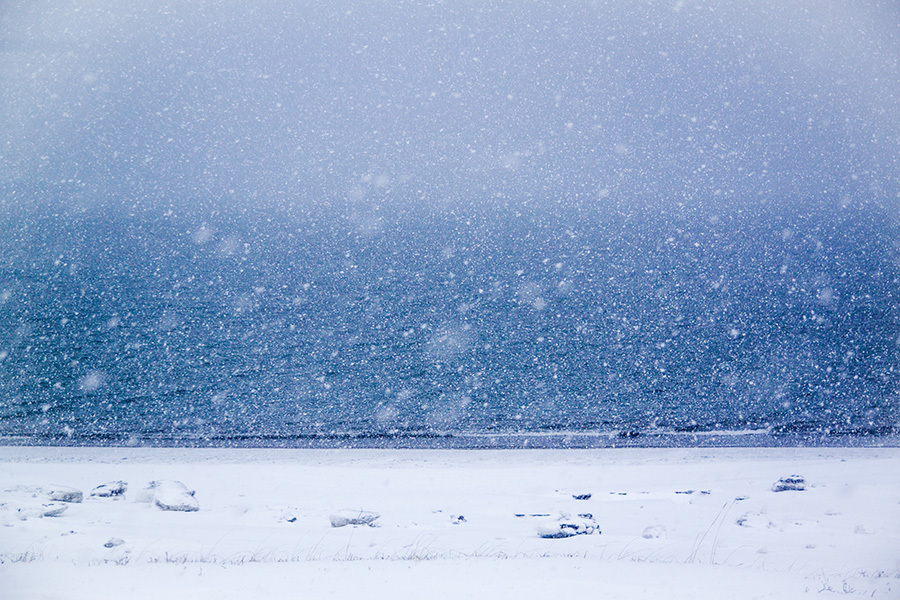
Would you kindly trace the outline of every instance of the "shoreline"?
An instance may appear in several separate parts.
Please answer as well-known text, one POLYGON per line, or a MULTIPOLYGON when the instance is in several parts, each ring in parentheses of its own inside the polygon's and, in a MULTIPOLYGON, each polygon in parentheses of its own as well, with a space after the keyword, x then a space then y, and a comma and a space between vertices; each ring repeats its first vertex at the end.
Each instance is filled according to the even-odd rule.
POLYGON ((900 447, 900 432, 861 433, 845 432, 774 432, 767 429, 751 430, 674 431, 666 430, 648 430, 495 432, 357 433, 285 435, 175 436, 166 435, 125 437, 116 435, 104 437, 52 436, 0 436, 0 446, 75 447, 247 448, 322 449, 440 449, 466 450, 489 449, 589 449, 618 448, 678 448, 759 447, 780 448, 805 447, 900 447))

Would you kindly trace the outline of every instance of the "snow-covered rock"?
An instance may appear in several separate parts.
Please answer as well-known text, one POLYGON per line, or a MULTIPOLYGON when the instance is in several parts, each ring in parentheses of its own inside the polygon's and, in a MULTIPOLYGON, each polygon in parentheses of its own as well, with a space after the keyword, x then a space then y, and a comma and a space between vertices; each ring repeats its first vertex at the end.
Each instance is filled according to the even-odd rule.
POLYGON ((374 522, 381 516, 378 513, 370 511, 358 510, 341 510, 328 516, 332 527, 343 527, 349 525, 365 525, 374 526, 374 522))
POLYGON ((601 533, 596 523, 590 515, 580 515, 575 519, 566 514, 562 514, 556 521, 545 521, 537 526, 536 530, 539 537, 549 539, 555 539, 566 538, 578 535, 601 533))
POLYGON ((187 488, 182 482, 174 480, 151 481, 147 487, 138 494, 136 501, 141 502, 151 502, 161 510, 172 511, 191 512, 199 510, 199 503, 194 496, 195 492, 187 488))
POLYGON ((127 489, 127 484, 123 481, 113 481, 97 486, 92 490, 90 495, 94 497, 116 497, 124 495, 127 489))
POLYGON ((804 477, 797 475, 791 475, 791 476, 780 478, 772 487, 772 492, 795 491, 802 491, 806 489, 806 483, 804 477))
POLYGON ((69 502, 81 502, 76 489, 57 486, 50 488, 45 488, 38 486, 30 486, 21 485, 3 489, 0 495, 0 525, 7 526, 16 521, 24 521, 46 517, 57 517, 63 514, 70 506, 69 502))
POLYGON ((63 502, 44 502, 42 503, 33 504, 22 506, 14 507, 15 515, 20 521, 25 521, 29 519, 49 517, 59 517, 68 509, 69 505, 63 502))
POLYGON ((103 546, 106 548, 113 548, 121 545, 125 543, 121 538, 114 538, 109 539, 103 546))
POLYGON ((53 502, 79 503, 83 501, 83 493, 79 490, 74 488, 62 486, 53 486, 45 490, 45 493, 48 499, 53 502))

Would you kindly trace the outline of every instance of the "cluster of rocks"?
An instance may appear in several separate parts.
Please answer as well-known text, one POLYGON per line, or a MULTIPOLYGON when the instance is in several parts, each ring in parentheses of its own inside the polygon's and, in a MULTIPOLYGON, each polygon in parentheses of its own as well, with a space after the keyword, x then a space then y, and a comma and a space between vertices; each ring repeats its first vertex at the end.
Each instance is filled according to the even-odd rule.
MULTIPOLYGON (((49 487, 29 486, 20 486, 4 491, 9 494, 10 501, 2 503, 0 507, 10 511, 20 520, 26 520, 30 518, 58 517, 63 515, 70 505, 84 502, 85 496, 81 490, 71 487, 54 485, 49 487)), ((199 504, 192 491, 179 481, 163 480, 150 482, 146 488, 139 492, 135 500, 139 502, 151 502, 160 510, 190 512, 199 510, 199 504)), ((128 486, 126 482, 118 480, 99 485, 90 492, 90 498, 103 499, 124 499, 128 486)))
POLYGON ((14 515, 20 520, 24 521, 32 518, 59 517, 69 508, 70 504, 83 502, 83 493, 78 489, 62 486, 54 486, 47 488, 35 486, 18 486, 11 489, 3 490, 8 494, 6 502, 0 503, 0 507, 14 515))

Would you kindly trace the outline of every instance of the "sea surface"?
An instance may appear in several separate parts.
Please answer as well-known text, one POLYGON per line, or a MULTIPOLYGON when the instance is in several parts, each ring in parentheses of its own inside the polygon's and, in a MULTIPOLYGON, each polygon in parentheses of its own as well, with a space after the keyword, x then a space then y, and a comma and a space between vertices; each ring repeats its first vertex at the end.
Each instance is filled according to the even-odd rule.
POLYGON ((0 270, 0 441, 8 443, 209 445, 478 447, 821 443, 897 440, 900 372, 897 235, 890 215, 874 206, 844 212, 783 206, 748 213, 736 210, 535 211, 471 208, 462 214, 411 212, 366 221, 323 213, 240 214, 205 220, 191 214, 40 214, 6 226, 0 270))

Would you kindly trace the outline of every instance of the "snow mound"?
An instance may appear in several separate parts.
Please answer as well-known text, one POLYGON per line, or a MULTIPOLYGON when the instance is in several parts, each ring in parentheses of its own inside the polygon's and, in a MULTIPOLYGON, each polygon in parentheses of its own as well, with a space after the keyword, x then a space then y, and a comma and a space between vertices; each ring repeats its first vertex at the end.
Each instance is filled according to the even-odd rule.
POLYGON ((653 525, 645 528, 642 534, 642 538, 647 539, 658 539, 666 537, 666 528, 662 525, 653 525))
POLYGON ((762 512, 752 512, 746 512, 736 519, 735 523, 741 527, 755 529, 769 529, 777 527, 766 514, 762 512))
POLYGON ((362 525, 375 526, 374 523, 380 516, 377 512, 358 510, 348 510, 344 509, 332 514, 329 517, 332 527, 336 528, 351 525, 362 525))
POLYGON ((170 511, 191 512, 199 510, 199 503, 194 496, 195 492, 187 488, 182 482, 174 480, 151 481, 146 488, 140 492, 136 501, 141 502, 151 502, 161 510, 170 511))

